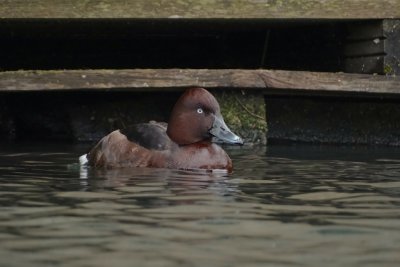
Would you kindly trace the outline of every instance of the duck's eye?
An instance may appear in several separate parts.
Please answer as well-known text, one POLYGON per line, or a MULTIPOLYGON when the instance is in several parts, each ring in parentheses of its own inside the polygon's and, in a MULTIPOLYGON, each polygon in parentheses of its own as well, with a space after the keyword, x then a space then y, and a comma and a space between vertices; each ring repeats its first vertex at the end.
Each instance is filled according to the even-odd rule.
POLYGON ((202 108, 198 108, 197 111, 198 114, 202 114, 203 113, 203 109, 202 108))

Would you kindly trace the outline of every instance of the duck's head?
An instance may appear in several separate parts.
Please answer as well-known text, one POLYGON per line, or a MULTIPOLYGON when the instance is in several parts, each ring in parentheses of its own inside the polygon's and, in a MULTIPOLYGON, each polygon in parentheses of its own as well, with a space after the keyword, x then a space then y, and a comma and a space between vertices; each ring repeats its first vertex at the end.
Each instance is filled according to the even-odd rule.
POLYGON ((186 145, 208 140, 214 140, 216 139, 221 142, 233 144, 243 144, 243 140, 231 131, 225 123, 221 114, 219 104, 212 94, 202 88, 192 88, 185 91, 183 95, 177 101, 172 111, 168 124, 167 133, 171 140, 180 145, 186 145))

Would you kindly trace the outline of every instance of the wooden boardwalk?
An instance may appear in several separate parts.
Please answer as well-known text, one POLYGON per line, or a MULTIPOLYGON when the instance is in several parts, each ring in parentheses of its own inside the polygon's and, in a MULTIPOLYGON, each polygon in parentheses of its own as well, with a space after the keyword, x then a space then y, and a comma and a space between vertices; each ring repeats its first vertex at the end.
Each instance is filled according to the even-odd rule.
POLYGON ((172 101, 169 97, 178 94, 162 92, 180 91, 187 87, 200 86, 213 90, 220 103, 224 114, 235 114, 226 117, 227 123, 251 143, 265 144, 268 123, 268 139, 313 142, 400 145, 399 101, 400 93, 400 0, 134 0, 130 1, 122 0, 3 0, 0 4, 0 40, 3 48, 0 52, 0 138, 11 139, 42 137, 57 140, 93 141, 117 126, 118 119, 124 119, 123 124, 131 124, 151 119, 164 120, 172 101), (157 92, 157 94, 133 94, 130 98, 121 92, 157 92), (115 94, 92 94, 86 92, 119 92, 115 94))
MULTIPOLYGON (((249 21, 258 22, 257 27, 264 25, 266 32, 271 25, 278 25, 277 29, 284 28, 289 21, 291 26, 301 22, 316 23, 335 21, 361 22, 361 24, 349 31, 349 43, 344 45, 343 51, 345 65, 341 71, 359 73, 377 73, 396 74, 400 72, 400 48, 400 29, 400 0, 351 0, 347 1, 331 0, 291 0, 287 1, 251 0, 209 0, 205 1, 187 0, 136 0, 132 1, 114 0, 83 1, 79 0, 34 0, 30 1, 18 0, 3 0, 0 5, 0 28, 7 33, 10 39, 14 38, 13 33, 6 32, 9 27, 16 27, 16 34, 22 25, 26 28, 30 21, 41 21, 40 32, 46 32, 51 28, 48 38, 52 39, 52 33, 57 32, 57 38, 63 38, 63 33, 56 30, 58 25, 67 24, 71 21, 92 22, 108 20, 119 21, 148 21, 150 25, 152 20, 181 21, 184 25, 185 21, 236 21, 233 27, 240 26, 241 21, 249 21), (371 26, 364 27, 363 21, 373 19, 379 23, 373 23, 374 33, 379 32, 376 36, 370 33, 371 26), (367 37, 351 39, 354 34, 358 34, 368 32, 367 37), (378 22, 393 19, 392 28, 378 22), (46 21, 53 22, 46 29, 46 21)), ((396 94, 400 92, 399 78, 371 75, 297 71, 290 71, 247 69, 200 69, 192 69, 179 66, 180 69, 136 68, 121 70, 117 67, 104 70, 95 68, 87 70, 61 70, 56 69, 45 71, 28 70, 12 72, 0 71, 0 92, 11 91, 62 90, 133 90, 170 89, 197 85, 212 88, 244 88, 275 92, 304 92, 349 92, 373 94, 396 94)), ((105 38, 112 38, 112 30, 105 33, 105 38)), ((86 32, 78 32, 76 36, 84 36, 86 32)), ((46 59, 57 61, 57 56, 46 59)))

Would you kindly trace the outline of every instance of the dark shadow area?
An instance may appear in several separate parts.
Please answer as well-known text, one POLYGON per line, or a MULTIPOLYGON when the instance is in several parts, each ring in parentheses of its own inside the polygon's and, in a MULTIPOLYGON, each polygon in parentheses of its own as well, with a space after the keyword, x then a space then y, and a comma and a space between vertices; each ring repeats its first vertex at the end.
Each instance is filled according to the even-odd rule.
MULTIPOLYGON (((348 40, 349 25, 362 25, 370 21, 374 25, 380 21, 288 20, 176 20, 82 19, 46 20, 0 20, 0 71, 29 70, 171 68, 209 68, 272 69, 333 72, 343 71, 344 48, 360 40, 348 40)), ((81 141, 94 142, 112 130, 125 127, 131 124, 151 120, 166 121, 179 93, 164 92, 160 93, 82 92, 72 92, 47 92, 1 93, 0 98, 0 139, 17 141, 30 140, 74 142, 81 141)), ((398 100, 324 97, 280 96, 266 96, 267 117, 270 141, 320 142, 325 143, 400 145, 400 112, 398 100)))
POLYGON ((321 71, 339 71, 341 67, 342 46, 344 38, 346 22, 318 21, 241 20, 135 20, 113 19, 115 20, 1 20, 0 25, 0 71, 28 69, 42 70, 61 69, 88 69, 159 68, 231 68, 254 69, 258 68, 321 71))
POLYGON ((400 146, 400 100, 397 98, 392 99, 384 98, 334 97, 308 96, 265 96, 266 110, 268 117, 268 143, 323 143, 330 144, 387 145, 400 146))
POLYGON ((101 92, 92 93, 88 92, 31 92, 22 94, 17 93, 0 94, 0 140, 17 141, 51 141, 74 142, 93 142, 97 141, 106 134, 118 128, 123 128, 135 123, 153 121, 167 121, 171 110, 180 93, 176 92, 160 93, 155 93, 101 92))

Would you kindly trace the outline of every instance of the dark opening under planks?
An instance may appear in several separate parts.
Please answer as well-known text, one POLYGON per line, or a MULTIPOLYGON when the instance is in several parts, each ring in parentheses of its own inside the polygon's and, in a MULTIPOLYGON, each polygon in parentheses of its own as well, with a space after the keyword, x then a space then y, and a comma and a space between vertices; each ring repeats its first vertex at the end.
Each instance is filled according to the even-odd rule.
POLYGON ((347 28, 347 33, 346 42, 344 46, 344 53, 345 59, 343 60, 344 66, 344 71, 352 73, 364 73, 393 74, 400 75, 400 20, 394 20, 386 19, 381 21, 369 21, 369 22, 349 24, 347 28))
POLYGON ((166 18, 217 19, 223 18, 254 19, 262 18, 267 19, 353 19, 400 18, 400 0, 350 0, 346 1, 338 0, 302 0, 280 1, 258 0, 210 0, 206 1, 188 0, 172 0, 168 1, 162 0, 137 0, 133 1, 119 0, 101 0, 93 1, 71 0, 61 0, 57 1, 49 0, 2 0, 0 7, 0 18, 44 18, 48 19, 55 18, 89 18, 93 19, 106 18, 147 18, 162 19, 166 18))
POLYGON ((287 91, 309 93, 317 92, 321 93, 332 92, 340 93, 342 92, 372 94, 400 94, 400 77, 375 75, 317 72, 271 70, 207 69, 131 69, 129 70, 77 70, 43 71, 30 71, 0 72, 0 92, 21 91, 54 91, 85 90, 96 91, 100 90, 131 91, 161 91, 176 90, 193 86, 199 86, 207 88, 220 88, 258 90, 265 92, 283 92, 287 91))

